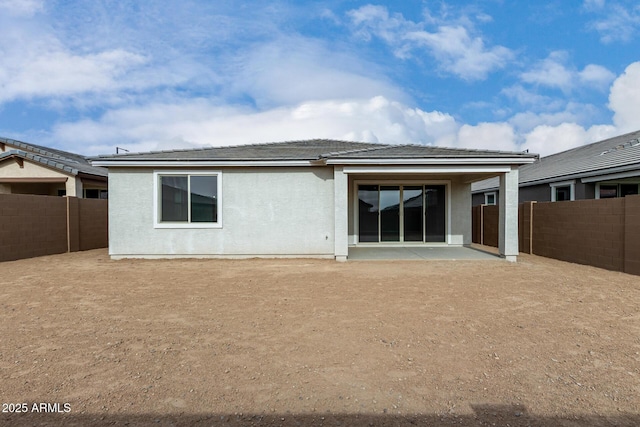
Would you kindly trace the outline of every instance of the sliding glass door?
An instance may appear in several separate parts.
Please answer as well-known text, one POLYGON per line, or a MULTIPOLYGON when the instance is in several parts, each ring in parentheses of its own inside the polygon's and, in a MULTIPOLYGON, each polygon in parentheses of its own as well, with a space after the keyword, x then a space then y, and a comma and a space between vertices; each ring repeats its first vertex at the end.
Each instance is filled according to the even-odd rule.
POLYGON ((445 208, 445 185, 428 185, 424 187, 425 193, 425 242, 444 242, 446 233, 445 220, 446 209, 445 208))
POLYGON ((379 242, 379 187, 376 185, 362 185, 358 187, 359 208, 359 242, 379 242))
POLYGON ((446 185, 358 185, 358 226, 359 242, 446 242, 446 185))
POLYGON ((399 241, 400 237, 400 186, 380 186, 380 229, 381 241, 386 242, 390 242, 399 241))
POLYGON ((423 212, 423 188, 420 186, 405 186, 403 189, 403 222, 404 228, 403 236, 405 242, 422 242, 423 240, 424 229, 423 212))

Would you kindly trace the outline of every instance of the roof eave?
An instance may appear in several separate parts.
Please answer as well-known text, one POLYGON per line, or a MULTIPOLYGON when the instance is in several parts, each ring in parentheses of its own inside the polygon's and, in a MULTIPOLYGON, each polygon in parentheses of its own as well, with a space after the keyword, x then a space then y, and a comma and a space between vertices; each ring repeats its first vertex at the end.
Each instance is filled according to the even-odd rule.
POLYGON ((411 157, 408 158, 330 158, 325 162, 329 165, 430 165, 476 165, 480 164, 519 165, 529 164, 535 162, 536 157, 435 157, 421 158, 411 157))
POLYGON ((105 168, 116 167, 270 167, 285 166, 289 167, 304 166, 315 166, 319 164, 324 165, 323 161, 313 160, 134 160, 112 159, 98 159, 91 161, 92 166, 107 167, 105 168))
MULTIPOLYGON (((562 175, 558 175, 553 177, 549 177, 536 180, 524 181, 519 184, 521 187, 538 185, 573 179, 596 178, 596 177, 609 175, 617 173, 638 170, 640 175, 640 167, 636 164, 635 164, 618 167, 601 169, 584 172, 562 175)), ((589 179, 582 182, 594 182, 598 179, 589 179)))

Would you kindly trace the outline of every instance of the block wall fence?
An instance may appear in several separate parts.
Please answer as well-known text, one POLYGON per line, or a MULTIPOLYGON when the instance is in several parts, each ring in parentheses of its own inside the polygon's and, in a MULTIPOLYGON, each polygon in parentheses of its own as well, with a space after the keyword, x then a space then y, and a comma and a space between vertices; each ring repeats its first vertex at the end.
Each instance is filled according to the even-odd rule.
POLYGON ((89 199, 78 199, 74 197, 62 197, 35 195, 0 194, 0 261, 7 261, 46 255, 108 247, 108 204, 107 200, 89 199))
MULTIPOLYGON (((519 252, 529 253, 565 261, 593 266, 632 274, 640 275, 640 194, 623 198, 553 202, 527 202, 519 205, 519 252)), ((497 233, 498 207, 482 205, 473 207, 473 242, 497 247, 497 233)))

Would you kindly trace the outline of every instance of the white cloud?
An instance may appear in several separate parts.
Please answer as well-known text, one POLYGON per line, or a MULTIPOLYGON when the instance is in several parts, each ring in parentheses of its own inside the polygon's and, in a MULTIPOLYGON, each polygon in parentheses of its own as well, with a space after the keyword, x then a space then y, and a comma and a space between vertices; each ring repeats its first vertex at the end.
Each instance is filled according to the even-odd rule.
MULTIPOLYGON (((466 17, 456 20, 448 20, 436 18, 427 13, 423 22, 417 23, 406 19, 400 14, 390 15, 386 7, 367 5, 347 13, 354 27, 353 32, 367 40, 375 36, 383 40, 393 48, 396 56, 406 59, 410 57, 412 51, 424 49, 432 55, 442 70, 449 72, 465 80, 478 80, 485 79, 489 73, 504 67, 514 56, 510 49, 503 46, 487 47, 484 38, 479 35, 472 35, 473 26, 466 17), (430 23, 438 23, 436 31, 428 31, 423 28, 430 23)), ((483 22, 489 22, 490 16, 481 14, 476 17, 483 22)))
POLYGON ((296 105, 275 107, 261 110, 243 107, 230 107, 209 99, 193 99, 170 103, 158 103, 111 110, 98 119, 64 123, 54 127, 50 141, 68 141, 67 149, 92 154, 114 152, 115 144, 133 151, 139 151, 207 145, 225 145, 314 138, 328 138, 387 143, 415 143, 468 148, 519 151, 526 149, 544 156, 640 128, 640 73, 640 61, 629 66, 623 75, 618 77, 611 88, 610 107, 614 114, 614 125, 594 125, 587 128, 579 124, 586 122, 597 112, 588 104, 570 103, 558 111, 546 113, 519 113, 501 122, 488 122, 472 125, 459 123, 451 115, 437 111, 425 111, 382 96, 346 99, 339 98, 300 102, 296 105))
POLYGON ((579 80, 586 85, 591 85, 598 88, 607 88, 615 78, 615 74, 606 68, 602 66, 593 64, 588 64, 583 70, 578 73, 579 80))
POLYGON ((80 93, 102 91, 108 91, 127 86, 126 80, 121 80, 126 74, 134 68, 145 63, 145 57, 121 50, 107 51, 95 54, 78 55, 62 50, 44 53, 28 59, 28 63, 5 63, 5 72, 0 79, 0 84, 4 88, 0 95, 0 101, 5 101, 21 98, 69 96, 80 93))
POLYGON ((456 147, 478 149, 482 148, 491 150, 510 151, 518 151, 519 149, 515 132, 512 126, 507 123, 481 123, 475 126, 464 125, 460 128, 457 137, 456 147))
POLYGON ((585 87, 593 89, 603 90, 607 89, 609 85, 615 78, 615 74, 603 66, 594 64, 588 64, 582 71, 577 71, 574 67, 567 65, 569 57, 566 51, 554 51, 545 59, 539 62, 529 71, 523 72, 520 77, 522 81, 527 83, 559 89, 564 92, 567 93, 579 87, 585 87))
POLYGON ((516 113, 507 121, 514 126, 519 133, 526 133, 541 125, 556 126, 565 123, 581 123, 590 122, 597 113, 597 109, 593 105, 585 104, 569 103, 562 109, 558 111, 552 112, 535 113, 530 111, 516 113))
POLYGON ((505 66, 513 57, 512 51, 502 46, 497 46, 487 49, 482 37, 471 37, 467 29, 461 26, 442 26, 434 33, 423 31, 408 32, 405 36, 407 40, 415 42, 418 46, 422 45, 428 48, 440 64, 442 68, 466 80, 478 80, 486 78, 489 73, 505 66))
POLYGON ((574 123, 563 123, 557 126, 541 125, 525 135, 525 141, 522 146, 523 149, 527 149, 532 153, 536 153, 544 156, 578 147, 590 143, 611 137, 616 135, 617 130, 611 126, 593 126, 587 130, 583 127, 574 123))
POLYGON ((532 70, 522 73, 521 78, 524 82, 546 86, 559 88, 563 90, 569 90, 572 85, 572 81, 573 73, 567 69, 564 63, 567 58, 566 52, 560 51, 556 51, 551 53, 548 57, 534 66, 532 70))
POLYGON ((605 6, 604 1, 593 1, 585 1, 585 9, 596 12, 605 14, 589 24, 589 28, 596 31, 600 34, 601 41, 606 44, 618 41, 625 42, 631 41, 640 27, 640 7, 632 1, 630 6, 626 6, 618 2, 614 2, 610 3, 605 6))
POLYGON ((615 125, 622 133, 640 129, 640 62, 635 62, 628 66, 625 71, 612 85, 609 97, 609 107, 614 113, 613 121, 615 125))
POLYGON ((170 146, 178 141, 199 145, 225 145, 314 138, 327 138, 389 143, 416 143, 442 145, 451 145, 459 125, 452 116, 437 111, 427 112, 379 96, 368 99, 310 101, 291 107, 281 107, 263 111, 217 106, 205 99, 191 100, 173 104, 156 104, 110 111, 97 120, 85 120, 61 124, 55 127, 51 137, 51 141, 68 141, 67 149, 98 155, 99 151, 114 152, 115 144, 133 151, 152 150, 170 146))
POLYGON ((0 40, 0 50, 2 57, 0 64, 0 104, 15 100, 28 99, 44 100, 50 105, 64 98, 82 104, 90 103, 92 98, 100 98, 94 101, 103 103, 119 97, 123 91, 139 91, 164 85, 173 85, 187 80, 193 76, 193 61, 164 58, 160 61, 152 56, 116 46, 101 48, 88 44, 72 48, 64 43, 58 33, 41 17, 34 17, 16 22, 0 15, 0 25, 2 29, 0 40))
POLYGON ((16 16, 31 16, 35 14, 44 10, 44 4, 43 0, 0 0, 0 11, 4 10, 10 14, 16 16))
POLYGON ((527 89, 520 85, 517 84, 500 90, 502 94, 516 101, 520 104, 524 106, 536 108, 547 107, 553 102, 552 98, 537 93, 527 89))
POLYGON ((293 105, 309 100, 317 100, 347 98, 367 98, 375 96, 383 96, 398 100, 406 100, 407 97, 402 90, 383 77, 377 66, 358 59, 349 52, 332 51, 324 44, 318 41, 300 37, 279 37, 276 41, 261 44, 255 48, 241 54, 238 59, 232 61, 228 75, 228 91, 248 95, 254 99, 260 108, 269 108, 279 105, 293 105))

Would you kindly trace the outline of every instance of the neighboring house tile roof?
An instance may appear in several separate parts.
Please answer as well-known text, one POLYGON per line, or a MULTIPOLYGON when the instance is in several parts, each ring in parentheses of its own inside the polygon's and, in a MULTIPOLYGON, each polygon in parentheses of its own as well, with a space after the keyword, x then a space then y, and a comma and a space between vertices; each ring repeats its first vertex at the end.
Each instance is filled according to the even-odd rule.
MULTIPOLYGON (((541 158, 534 163, 519 167, 519 180, 520 186, 526 186, 579 178, 583 178, 613 173, 637 170, 640 176, 640 130, 583 146, 541 158)), ((499 184, 498 178, 492 178, 472 184, 472 191, 477 192, 497 188, 499 184)))
POLYGON ((98 167, 91 165, 87 157, 77 154, 10 139, 0 138, 0 144, 5 144, 18 148, 0 153, 0 160, 7 157, 17 156, 72 175, 77 175, 80 173, 102 177, 107 177, 108 173, 106 168, 98 167))
POLYGON ((160 151, 143 153, 131 153, 115 155, 105 155, 92 158, 93 161, 108 160, 149 161, 157 160, 190 161, 222 160, 237 161, 299 160, 346 159, 441 158, 439 157, 456 158, 484 157, 489 158, 503 157, 507 158, 520 157, 524 159, 533 157, 533 155, 522 153, 482 150, 455 149, 421 145, 392 145, 373 143, 354 142, 323 139, 292 141, 272 143, 247 145, 213 147, 183 150, 160 151))

